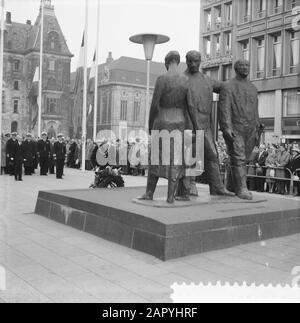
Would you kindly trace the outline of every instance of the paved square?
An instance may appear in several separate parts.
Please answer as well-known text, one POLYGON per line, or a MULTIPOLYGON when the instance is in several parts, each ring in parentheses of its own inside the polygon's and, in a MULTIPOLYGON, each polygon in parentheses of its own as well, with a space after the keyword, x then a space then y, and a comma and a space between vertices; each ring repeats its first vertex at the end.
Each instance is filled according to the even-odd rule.
MULTIPOLYGON (((293 268, 300 265, 300 235, 296 235, 204 254, 182 258, 164 263, 154 257, 132 250, 38 216, 33 213, 37 196, 39 190, 75 189, 87 188, 93 180, 93 173, 67 169, 64 181, 57 181, 53 175, 46 177, 37 176, 25 177, 23 182, 15 182, 13 177, 0 176, 0 265, 6 269, 6 291, 0 291, 0 302, 170 302, 171 286, 174 282, 182 283, 220 281, 257 283, 290 284, 293 278, 291 273, 293 268)), ((139 177, 125 177, 126 186, 145 186, 147 178, 139 177)), ((291 197, 279 197, 277 198, 296 199, 291 197)), ((269 196, 262 193, 264 199, 269 196)))

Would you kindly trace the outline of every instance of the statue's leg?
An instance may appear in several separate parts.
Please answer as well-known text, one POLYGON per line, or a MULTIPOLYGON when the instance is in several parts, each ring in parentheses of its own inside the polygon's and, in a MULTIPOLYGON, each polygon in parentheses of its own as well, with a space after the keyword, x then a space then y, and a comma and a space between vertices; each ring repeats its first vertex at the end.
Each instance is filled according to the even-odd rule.
MULTIPOLYGON (((236 133, 235 141, 232 146, 231 155, 232 168, 231 169, 233 175, 235 187, 236 194, 239 198, 247 200, 252 200, 253 198, 251 192, 248 191, 247 184, 247 171, 246 162, 248 151, 251 150, 246 148, 247 144, 247 139, 249 139, 245 133, 236 133)), ((252 152, 253 148, 251 151, 252 152)))
POLYGON ((190 192, 190 177, 183 177, 179 179, 176 191, 176 198, 174 198, 178 201, 190 201, 190 196, 189 198, 190 192))
POLYGON ((196 184, 196 178, 194 177, 190 177, 189 194, 192 196, 196 196, 200 195, 198 194, 198 190, 196 184))
POLYGON ((150 173, 149 172, 147 180, 147 184, 146 193, 141 197, 137 199, 141 200, 153 200, 153 196, 159 179, 160 178, 150 173))
POLYGON ((204 166, 208 181, 210 189, 210 194, 213 195, 234 196, 234 194, 226 190, 222 181, 220 173, 220 169, 218 155, 215 143, 214 143, 212 134, 210 130, 205 132, 204 149, 204 166))

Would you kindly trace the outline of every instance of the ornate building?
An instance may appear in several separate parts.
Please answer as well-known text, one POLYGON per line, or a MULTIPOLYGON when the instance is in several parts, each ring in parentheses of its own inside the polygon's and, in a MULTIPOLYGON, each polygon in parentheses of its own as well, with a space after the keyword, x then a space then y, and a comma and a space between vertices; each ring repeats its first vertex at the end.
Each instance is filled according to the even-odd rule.
POLYGON ((201 24, 200 49, 204 54, 203 69, 213 77, 225 81, 233 74, 233 63, 239 58, 244 58, 249 60, 251 64, 250 78, 259 90, 259 108, 262 121, 266 126, 265 142, 300 141, 300 28, 299 24, 300 18, 300 0, 294 0, 201 0, 201 24))
MULTIPOLYGON (((4 38, 4 89, 2 95, 3 127, 3 131, 7 132, 14 131, 24 134, 29 131, 37 134, 37 88, 33 81, 36 70, 39 66, 40 62, 40 55, 41 9, 34 25, 28 20, 25 24, 12 21, 11 13, 7 11, 6 16, 4 38)), ((47 0, 44 5, 44 28, 43 59, 42 100, 42 130, 46 130, 51 137, 62 131, 67 135, 69 134, 70 124, 70 67, 72 55, 69 50, 65 39, 55 14, 54 8, 51 4, 51 0, 47 0)))

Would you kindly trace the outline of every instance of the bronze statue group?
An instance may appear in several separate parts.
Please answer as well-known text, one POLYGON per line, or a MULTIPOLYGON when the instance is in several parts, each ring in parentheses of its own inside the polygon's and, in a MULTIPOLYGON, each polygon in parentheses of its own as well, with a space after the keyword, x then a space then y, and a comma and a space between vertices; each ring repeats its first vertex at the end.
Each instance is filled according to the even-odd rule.
MULTIPOLYGON (((166 73, 158 78, 155 87, 149 118, 149 131, 157 130, 161 131, 166 130, 170 131, 178 130, 182 132, 189 129, 195 132, 199 130, 204 130, 204 166, 210 190, 210 195, 230 196, 236 196, 241 199, 250 200, 254 199, 247 187, 247 170, 246 165, 255 146, 259 145, 260 137, 263 127, 260 123, 258 111, 258 97, 257 88, 248 80, 249 70, 249 62, 244 60, 238 60, 235 64, 236 77, 225 83, 219 82, 211 79, 200 72, 201 54, 197 51, 189 51, 186 56, 187 69, 183 74, 179 72, 180 54, 173 50, 165 58, 166 73), (226 188, 223 183, 221 178, 217 148, 213 138, 211 119, 212 112, 213 92, 218 93, 220 97, 218 112, 219 124, 225 140, 230 161, 230 174, 226 188)), ((175 200, 190 201, 190 195, 198 195, 195 186, 195 178, 185 176, 185 165, 177 166, 172 159, 170 165, 149 165, 149 171, 146 192, 140 199, 145 200, 152 200, 159 177, 168 178, 168 193, 167 202, 173 204, 175 200)), ((170 151, 172 155, 176 149, 172 141, 170 151)))

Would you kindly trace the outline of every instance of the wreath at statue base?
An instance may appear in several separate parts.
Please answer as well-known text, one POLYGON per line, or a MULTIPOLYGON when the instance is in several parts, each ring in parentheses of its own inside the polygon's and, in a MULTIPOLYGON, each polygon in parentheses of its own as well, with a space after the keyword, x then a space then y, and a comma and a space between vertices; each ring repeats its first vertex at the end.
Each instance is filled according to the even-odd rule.
POLYGON ((95 172, 95 176, 94 183, 90 184, 90 188, 105 188, 112 187, 110 188, 124 187, 124 180, 122 176, 121 175, 121 169, 110 167, 112 166, 108 166, 104 169, 100 169, 100 167, 96 168, 95 172))

